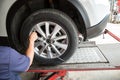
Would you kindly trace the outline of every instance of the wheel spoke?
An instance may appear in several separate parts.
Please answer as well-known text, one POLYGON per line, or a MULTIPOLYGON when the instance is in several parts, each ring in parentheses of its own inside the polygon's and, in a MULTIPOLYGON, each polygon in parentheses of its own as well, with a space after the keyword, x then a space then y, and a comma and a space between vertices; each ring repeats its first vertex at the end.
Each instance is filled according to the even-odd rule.
POLYGON ((48 37, 50 35, 49 24, 48 22, 45 23, 46 31, 46 36, 48 37))
POLYGON ((49 45, 46 45, 42 47, 39 51, 39 53, 43 53, 43 52, 47 47, 49 45))
POLYGON ((45 38, 46 38, 45 34, 41 28, 40 27, 38 23, 37 26, 35 28, 37 32, 45 38))
POLYGON ((43 38, 38 37, 37 41, 38 40, 41 41, 44 41, 43 38))
POLYGON ((43 45, 43 43, 41 42, 35 42, 35 47, 37 47, 41 45, 43 45))
POLYGON ((52 37, 50 38, 54 38, 61 28, 59 25, 56 25, 52 33, 52 37))
POLYGON ((40 54, 38 55, 42 54, 47 47, 49 45, 46 45, 44 46, 40 49, 37 48, 39 47, 35 47, 34 51, 38 54, 40 54))
POLYGON ((46 42, 43 38, 38 37, 37 41, 38 40, 40 40, 38 41, 42 43, 46 43, 46 42))
POLYGON ((51 47, 48 46, 48 50, 47 53, 49 58, 53 58, 53 53, 52 55, 51 47))
POLYGON ((60 51, 53 45, 52 46, 52 47, 58 55, 61 55, 60 51))
POLYGON ((67 44, 59 43, 60 42, 56 42, 53 44, 61 48, 66 50, 67 48, 67 44))
POLYGON ((40 55, 38 51, 40 50, 36 47, 35 46, 34 51, 35 53, 39 55, 40 55))
POLYGON ((53 39, 55 40, 59 40, 68 38, 67 37, 67 35, 62 35, 64 36, 60 36, 53 39))

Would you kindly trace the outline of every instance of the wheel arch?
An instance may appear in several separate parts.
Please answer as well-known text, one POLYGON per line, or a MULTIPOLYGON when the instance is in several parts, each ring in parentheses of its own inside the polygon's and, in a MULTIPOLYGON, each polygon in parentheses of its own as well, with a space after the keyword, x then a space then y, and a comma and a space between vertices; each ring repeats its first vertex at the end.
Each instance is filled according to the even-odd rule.
MULTIPOLYGON (((70 6, 75 7, 70 9, 72 10, 70 11, 74 10, 72 11, 77 13, 74 15, 77 15, 75 19, 73 19, 74 21, 77 25, 77 27, 80 33, 82 33, 86 40, 87 35, 87 31, 86 30, 88 26, 89 28, 90 24, 90 23, 87 13, 82 5, 81 3, 80 5, 80 1, 76 0, 65 0, 65 3, 66 2, 70 4, 70 6)), ((9 10, 7 15, 6 22, 6 27, 8 36, 10 41, 12 41, 12 36, 11 31, 10 31, 12 27, 11 26, 10 27, 11 23, 12 20, 19 8, 26 4, 26 8, 27 6, 29 10, 30 7, 30 9, 36 5, 34 4, 39 4, 39 3, 34 3, 34 0, 18 0, 14 2, 14 3, 9 10)), ((53 7, 47 6, 46 5, 50 4, 50 1, 56 1, 54 0, 40 0, 40 3, 41 1, 40 5, 41 4, 43 4, 41 8, 40 6, 40 9, 51 8, 53 7)), ((63 9, 58 8, 54 8, 60 10, 66 13, 66 12, 63 7, 63 9)), ((67 14, 71 17, 72 18, 71 14, 67 14)), ((60 1, 64 1, 64 0, 58 0, 58 2, 60 1)), ((59 5, 60 5, 60 3, 54 3, 59 5)), ((66 6, 68 5, 64 6, 64 7, 68 7, 66 6)), ((12 44, 11 44, 11 45, 15 46, 12 44)), ((39 0, 35 0, 38 1, 39 1, 39 0)), ((34 12, 34 9, 33 10, 34 12)))
MULTIPOLYGON (((84 35, 84 41, 87 37, 87 28, 90 27, 90 22, 88 16, 88 15, 85 9, 80 2, 81 1, 75 0, 68 0, 76 9, 78 11, 78 15, 81 15, 79 19, 80 22, 81 20, 80 21, 81 17, 83 21, 82 24, 83 29, 81 29, 86 31, 81 33, 84 35)), ((80 31, 80 30, 79 29, 79 31, 80 31)))
POLYGON ((9 37, 11 26, 10 28, 11 23, 10 25, 11 20, 14 16, 17 11, 24 3, 23 4, 22 0, 20 0, 22 1, 19 0, 15 1, 13 5, 12 4, 7 14, 6 21, 6 27, 8 35, 8 37, 9 37))
MULTIPOLYGON (((12 25, 12 20, 13 20, 13 18, 16 15, 16 12, 18 11, 18 9, 20 9, 25 4, 25 0, 17 0, 11 6, 9 9, 7 14, 7 17, 6 17, 6 30, 7 30, 8 39, 8 38, 11 46, 12 47, 15 49, 19 51, 21 51, 22 47, 20 43, 19 40, 17 42, 20 45, 15 45, 13 38, 14 39, 14 36, 16 34, 17 31, 16 30, 19 30, 15 28, 20 28, 20 26, 11 26, 12 25)), ((19 31, 18 31, 19 32, 19 31)), ((19 39, 19 38, 18 39, 19 39)))
POLYGON ((82 33, 85 39, 86 39, 87 35, 87 28, 90 27, 90 22, 88 16, 88 15, 85 9, 80 2, 81 1, 75 0, 45 0, 48 5, 49 2, 49 6, 46 7, 49 8, 54 8, 59 10, 65 13, 70 17, 71 17, 76 24, 78 29, 80 33, 82 33))

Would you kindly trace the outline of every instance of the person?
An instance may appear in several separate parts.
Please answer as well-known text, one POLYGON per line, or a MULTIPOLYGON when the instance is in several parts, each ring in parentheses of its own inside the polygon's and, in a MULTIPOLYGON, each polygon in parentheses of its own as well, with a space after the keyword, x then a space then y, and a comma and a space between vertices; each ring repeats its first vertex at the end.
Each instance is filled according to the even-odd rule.
POLYGON ((20 53, 13 49, 9 47, 5 46, 0 46, 0 80, 21 80, 20 75, 19 77, 19 73, 23 72, 28 70, 33 61, 34 53, 34 43, 35 41, 38 37, 36 32, 32 32, 30 36, 29 37, 29 45, 26 51, 25 55, 20 54, 20 53))

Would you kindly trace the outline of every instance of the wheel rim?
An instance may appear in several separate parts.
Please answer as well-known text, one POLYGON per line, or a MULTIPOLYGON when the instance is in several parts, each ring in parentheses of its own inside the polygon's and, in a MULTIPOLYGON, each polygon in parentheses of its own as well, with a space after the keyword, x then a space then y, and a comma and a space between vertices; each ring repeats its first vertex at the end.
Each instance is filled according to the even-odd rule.
POLYGON ((64 29, 58 24, 53 22, 47 21, 43 21, 45 22, 41 22, 35 25, 31 31, 32 33, 32 31, 36 31, 38 34, 38 38, 35 43, 35 45, 34 52, 41 57, 49 59, 57 58, 64 54, 68 47, 69 42, 68 40, 68 36, 64 29))

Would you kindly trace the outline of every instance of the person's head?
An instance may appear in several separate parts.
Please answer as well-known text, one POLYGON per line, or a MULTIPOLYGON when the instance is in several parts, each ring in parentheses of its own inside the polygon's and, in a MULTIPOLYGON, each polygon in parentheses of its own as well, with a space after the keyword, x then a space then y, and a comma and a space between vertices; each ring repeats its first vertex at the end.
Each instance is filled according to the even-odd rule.
POLYGON ((0 46, 10 46, 10 45, 9 41, 7 37, 0 37, 0 46))

